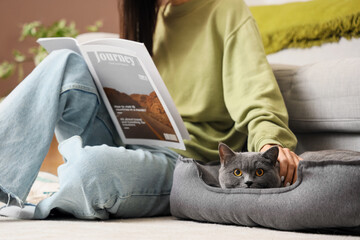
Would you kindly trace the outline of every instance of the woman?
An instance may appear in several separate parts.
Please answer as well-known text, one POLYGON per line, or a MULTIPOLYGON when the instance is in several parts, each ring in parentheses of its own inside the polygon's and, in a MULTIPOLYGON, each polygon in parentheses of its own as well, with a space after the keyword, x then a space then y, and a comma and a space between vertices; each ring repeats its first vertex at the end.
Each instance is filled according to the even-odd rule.
POLYGON ((173 0, 165 4, 147 0, 119 0, 122 37, 144 42, 148 48, 173 98, 191 136, 191 140, 186 142, 187 150, 175 152, 169 149, 155 147, 133 146, 124 147, 118 137, 85 64, 80 56, 68 50, 53 52, 0 104, 0 150, 0 201, 21 205, 26 197, 49 147, 54 129, 60 145, 59 149, 66 162, 59 167, 60 190, 36 206, 35 218, 46 218, 54 208, 84 219, 119 217, 137 217, 169 214, 169 195, 171 188, 173 171, 178 154, 206 161, 218 160, 217 143, 224 142, 237 151, 246 148, 250 151, 264 151, 273 145, 279 145, 280 173, 286 185, 296 181, 296 167, 300 158, 291 151, 296 146, 296 139, 287 126, 288 117, 281 95, 271 70, 266 60, 260 37, 254 21, 242 0, 173 0))

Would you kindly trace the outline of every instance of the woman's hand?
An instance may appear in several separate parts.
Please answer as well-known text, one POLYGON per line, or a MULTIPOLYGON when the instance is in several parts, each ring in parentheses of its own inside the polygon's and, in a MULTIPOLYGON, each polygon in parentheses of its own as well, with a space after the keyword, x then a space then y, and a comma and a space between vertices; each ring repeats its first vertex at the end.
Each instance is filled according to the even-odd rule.
MULTIPOLYGON (((280 172, 281 180, 283 181, 284 185, 284 186, 288 186, 296 182, 297 178, 297 168, 300 160, 304 160, 303 159, 289 149, 278 146, 279 150, 278 160, 280 164, 280 172)), ((275 145, 267 144, 262 147, 260 151, 264 152, 270 148, 275 145)))

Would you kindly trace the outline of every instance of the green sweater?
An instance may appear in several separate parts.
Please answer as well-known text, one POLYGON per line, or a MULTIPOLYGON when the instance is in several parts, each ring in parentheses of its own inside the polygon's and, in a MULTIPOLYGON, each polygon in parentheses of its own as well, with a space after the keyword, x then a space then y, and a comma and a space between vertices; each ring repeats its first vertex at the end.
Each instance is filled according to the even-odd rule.
POLYGON ((154 60, 164 81, 191 136, 191 140, 185 142, 187 150, 183 151, 175 150, 184 156, 206 161, 218 160, 218 142, 224 142, 236 151, 243 150, 247 141, 247 150, 252 151, 259 151, 263 145, 271 143, 294 149, 296 145, 296 138, 288 127, 288 117, 285 105, 272 71, 266 59, 260 35, 249 10, 242 0, 193 0, 177 6, 168 5, 160 10, 154 38, 154 60))

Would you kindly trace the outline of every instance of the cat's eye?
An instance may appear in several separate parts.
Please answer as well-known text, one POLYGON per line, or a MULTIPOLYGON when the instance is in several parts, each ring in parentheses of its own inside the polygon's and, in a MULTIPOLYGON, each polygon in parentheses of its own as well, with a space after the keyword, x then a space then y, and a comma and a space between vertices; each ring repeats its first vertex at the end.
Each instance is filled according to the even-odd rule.
POLYGON ((255 172, 256 176, 260 177, 264 174, 264 170, 260 168, 258 170, 257 168, 255 172))
POLYGON ((235 169, 233 172, 234 175, 238 177, 242 175, 242 171, 239 169, 235 169))

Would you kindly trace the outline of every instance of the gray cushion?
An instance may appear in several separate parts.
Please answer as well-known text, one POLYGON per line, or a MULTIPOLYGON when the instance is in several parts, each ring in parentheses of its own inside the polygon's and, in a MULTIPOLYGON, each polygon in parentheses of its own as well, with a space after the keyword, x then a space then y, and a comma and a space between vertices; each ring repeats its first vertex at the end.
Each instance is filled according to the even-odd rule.
POLYGON ((289 124, 291 129, 295 132, 360 132, 360 58, 350 58, 346 59, 327 61, 301 66, 272 65, 274 73, 283 95, 289 114, 289 124))
POLYGON ((185 219, 190 219, 199 221, 250 226, 260 226, 283 230, 323 229, 334 228, 352 229, 355 233, 360 233, 360 160, 353 160, 344 162, 335 160, 331 161, 301 161, 298 168, 298 181, 293 185, 288 187, 272 189, 223 189, 209 186, 199 177, 199 173, 194 160, 190 159, 179 158, 175 169, 173 186, 170 197, 171 212, 174 216, 185 219))
POLYGON ((360 133, 349 133, 327 132, 322 133, 296 133, 296 135, 298 142, 295 152, 299 154, 308 151, 313 151, 329 149, 340 149, 356 151, 360 151, 360 133))

